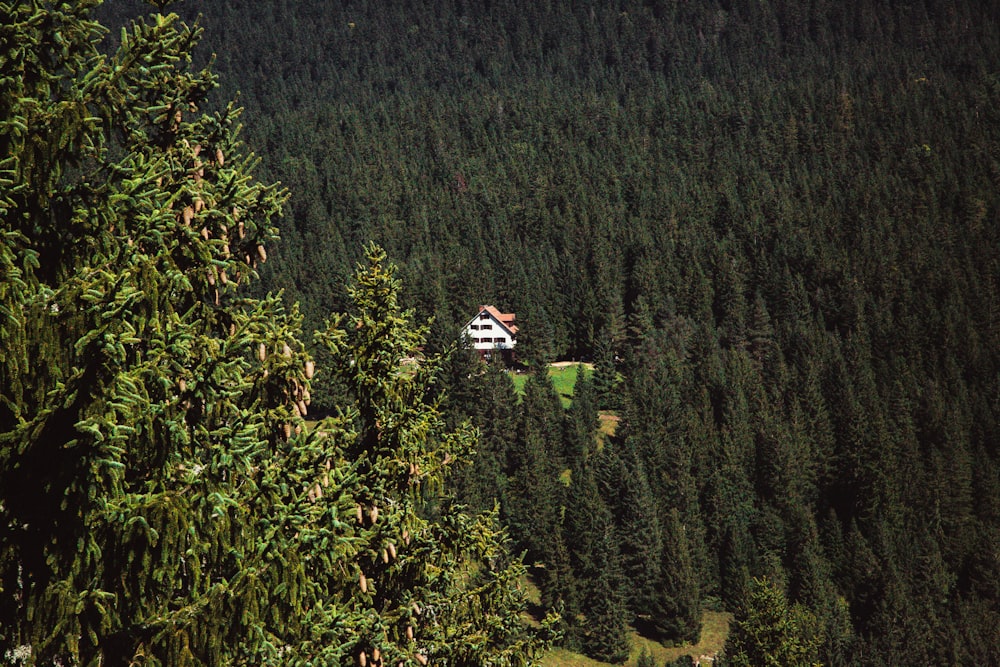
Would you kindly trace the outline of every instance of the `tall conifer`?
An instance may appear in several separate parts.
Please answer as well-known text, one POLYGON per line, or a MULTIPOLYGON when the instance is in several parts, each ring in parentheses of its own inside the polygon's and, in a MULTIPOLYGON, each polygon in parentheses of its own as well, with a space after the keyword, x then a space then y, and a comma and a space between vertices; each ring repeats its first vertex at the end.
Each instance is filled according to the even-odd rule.
POLYGON ((0 79, 0 232, 0 523, 0 656, 33 664, 350 664, 360 659, 417 665, 434 658, 456 665, 528 664, 535 639, 521 633, 516 576, 491 517, 470 518, 450 506, 440 490, 450 461, 462 459, 472 432, 444 430, 434 405, 423 400, 434 367, 404 368, 401 361, 423 341, 394 303, 398 287, 378 265, 359 273, 352 333, 332 328, 325 338, 346 368, 356 402, 309 434, 303 429, 314 365, 297 338, 302 318, 277 297, 251 299, 244 295, 277 232, 271 224, 285 197, 278 188, 253 181, 252 162, 236 140, 238 112, 231 106, 211 115, 198 114, 216 81, 210 71, 192 69, 190 51, 201 34, 172 15, 154 15, 123 30, 119 49, 105 57, 96 46, 104 31, 89 15, 98 2, 0 3, 0 62, 15 75, 0 79), (434 522, 427 518, 428 497, 438 509, 434 522))

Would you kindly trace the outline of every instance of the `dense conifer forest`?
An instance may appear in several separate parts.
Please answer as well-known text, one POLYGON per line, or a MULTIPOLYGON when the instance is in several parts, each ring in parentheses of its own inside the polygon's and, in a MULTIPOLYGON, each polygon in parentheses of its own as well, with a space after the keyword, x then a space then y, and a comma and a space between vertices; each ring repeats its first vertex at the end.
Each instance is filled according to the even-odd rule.
MULTIPOLYGON (((427 408, 435 442, 450 442, 469 420, 480 431, 470 465, 438 477, 455 495, 429 496, 401 516, 448 527, 495 510, 541 591, 541 608, 560 613, 559 642, 610 663, 625 660, 628 626, 667 644, 695 639, 705 607, 734 610, 728 664, 1000 664, 1000 137, 1000 15, 992 3, 967 0, 754 0, 566 2, 539 0, 332 2, 269 0, 204 3, 187 0, 169 8, 206 29, 195 62, 211 62, 221 86, 204 108, 221 108, 239 92, 244 140, 259 157, 258 178, 290 189, 282 218, 268 207, 267 260, 246 290, 283 319, 246 339, 276 342, 301 327, 299 353, 316 359, 311 411, 339 415, 341 461, 360 457, 387 413, 409 400, 427 408), (588 359, 596 365, 566 410, 544 373, 532 374, 519 397, 508 372, 481 364, 460 342, 432 381, 417 373, 417 388, 400 388, 398 366, 355 368, 334 312, 368 313, 379 298, 344 289, 390 261, 398 267, 398 302, 431 325, 420 351, 431 357, 454 346, 461 326, 483 302, 518 314, 520 358, 533 370, 555 359, 588 359), (598 412, 612 410, 621 420, 612 438, 598 437, 598 412), (396 387, 375 397, 365 392, 366 378, 396 387)), ((22 399, 4 393, 2 464, 18 460, 9 444, 30 441, 22 399)), ((108 0, 98 14, 112 29, 101 50, 120 48, 119 24, 146 10, 132 0, 108 0)), ((17 618, 18 551, 0 551, 6 620, 17 618)), ((380 567, 378 542, 340 555, 380 567)), ((414 415, 395 445, 408 452, 424 423, 414 415)), ((272 397, 269 427, 289 422, 294 409, 272 397)), ((12 536, 22 508, 4 495, 4 530, 12 536)), ((66 379, 41 377, 31 407, 66 379)), ((421 346, 410 339, 387 343, 395 360, 421 346)), ((352 606, 368 642, 381 625, 352 606)), ((507 654, 534 643, 506 634, 497 640, 507 654)), ((354 643, 329 659, 354 659, 371 645, 354 643)), ((364 486, 340 485, 348 512, 364 486)), ((90 320, 42 330, 67 338, 90 320)), ((228 427, 223 420, 210 429, 216 453, 228 427)), ((508 583, 519 567, 503 561, 496 577, 508 583)), ((508 599, 497 607, 506 623, 519 603, 508 599)), ((5 384, 26 366, 4 361, 5 384)), ((437 443, 408 456, 433 458, 437 443)), ((297 459, 298 481, 313 474, 297 459)), ((27 640, 0 632, 11 647, 27 640)))

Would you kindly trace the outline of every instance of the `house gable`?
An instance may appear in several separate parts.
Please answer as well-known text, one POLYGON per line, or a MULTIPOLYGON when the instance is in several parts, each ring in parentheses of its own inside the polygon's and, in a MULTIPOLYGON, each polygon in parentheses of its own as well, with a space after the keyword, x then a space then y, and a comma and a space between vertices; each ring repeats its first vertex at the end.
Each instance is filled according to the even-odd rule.
POLYGON ((493 306, 487 305, 481 305, 477 314, 468 321, 464 328, 464 333, 470 340, 474 349, 484 354, 493 350, 503 350, 510 351, 515 347, 518 328, 514 323, 516 314, 501 312, 493 306))

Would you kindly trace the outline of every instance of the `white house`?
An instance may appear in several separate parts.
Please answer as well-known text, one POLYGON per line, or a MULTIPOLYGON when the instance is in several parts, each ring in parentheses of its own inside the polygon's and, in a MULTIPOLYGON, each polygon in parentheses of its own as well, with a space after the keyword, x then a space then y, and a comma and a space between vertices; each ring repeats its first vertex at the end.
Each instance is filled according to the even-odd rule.
POLYGON ((477 314, 464 326, 464 333, 470 340, 474 349, 478 351, 481 355, 488 358, 495 352, 500 352, 508 362, 512 361, 518 327, 514 324, 515 314, 511 313, 502 313, 492 305, 481 305, 477 314))

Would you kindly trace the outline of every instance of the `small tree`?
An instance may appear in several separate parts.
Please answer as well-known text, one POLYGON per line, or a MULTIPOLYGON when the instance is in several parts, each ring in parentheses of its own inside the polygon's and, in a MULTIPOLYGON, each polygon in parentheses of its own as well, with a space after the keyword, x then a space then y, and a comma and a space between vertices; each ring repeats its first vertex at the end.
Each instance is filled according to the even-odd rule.
POLYGON ((738 609, 725 648, 725 665, 744 667, 812 666, 818 664, 818 650, 820 639, 815 619, 809 611, 798 605, 789 606, 783 592, 767 580, 754 578, 744 600, 738 609))
POLYGON ((636 662, 636 667, 656 667, 656 662, 654 657, 643 646, 636 662))
POLYGON ((597 404, 600 409, 617 410, 621 408, 620 387, 622 383, 622 378, 617 368, 616 357, 613 342, 604 337, 598 339, 595 351, 593 381, 594 389, 597 399, 597 404))

